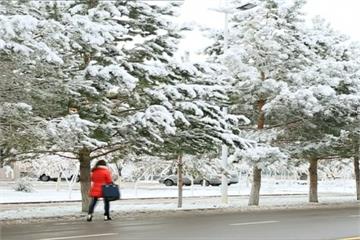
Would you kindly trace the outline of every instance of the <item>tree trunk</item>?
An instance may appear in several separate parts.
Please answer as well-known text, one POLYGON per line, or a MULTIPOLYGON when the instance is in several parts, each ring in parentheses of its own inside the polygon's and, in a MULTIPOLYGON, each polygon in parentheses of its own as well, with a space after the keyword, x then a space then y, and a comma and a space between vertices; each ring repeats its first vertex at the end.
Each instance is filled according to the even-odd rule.
POLYGON ((79 151, 80 171, 80 184, 81 188, 82 204, 82 212, 87 212, 88 210, 89 205, 90 201, 89 193, 91 184, 90 177, 90 173, 91 169, 90 162, 91 161, 90 156, 90 150, 86 148, 84 148, 79 151))
POLYGON ((318 184, 318 180, 317 169, 318 161, 316 158, 312 158, 308 160, 310 164, 309 169, 310 184, 309 189, 309 202, 313 202, 317 203, 318 201, 318 189, 317 191, 318 184))
MULTIPOLYGON (((263 108, 264 104, 265 106, 266 100, 262 98, 260 98, 257 103, 257 107, 259 112, 259 116, 257 122, 257 129, 263 129, 265 124, 265 114, 263 110, 263 108)), ((263 72, 261 72, 261 80, 264 81, 265 81, 265 73, 263 72)))
POLYGON ((99 0, 88 0, 87 3, 88 3, 88 7, 89 9, 93 8, 97 6, 99 2, 99 0))
MULTIPOLYGON (((80 171, 80 182, 82 201, 82 212, 87 212, 89 207, 90 201, 89 193, 91 185, 91 181, 90 177, 91 167, 90 150, 84 147, 79 151, 80 171)), ((84 69, 88 66, 91 60, 91 54, 89 53, 84 53, 83 55, 84 65, 84 69)), ((89 0, 87 1, 89 9, 95 7, 97 4, 97 0, 89 0)))
MULTIPOLYGON (((261 168, 260 170, 257 166, 253 166, 253 179, 251 189, 251 191, 248 204, 249 206, 254 205, 259 205, 260 192, 261 184, 261 168)), ((259 115, 257 121, 257 129, 260 130, 264 128, 265 124, 265 114, 263 110, 263 106, 265 105, 266 101, 265 99, 261 98, 260 98, 257 103, 257 107, 259 112, 259 115)), ((265 73, 261 71, 261 80, 264 81, 265 79, 265 73)))
POLYGON ((182 154, 179 154, 178 157, 178 189, 178 208, 182 208, 183 186, 183 178, 182 173, 183 169, 182 154))
POLYGON ((262 109, 265 104, 266 101, 264 99, 260 99, 258 102, 258 106, 257 104, 259 111, 259 115, 257 123, 257 129, 263 129, 265 124, 265 114, 262 109))
POLYGON ((253 171, 253 179, 252 183, 250 196, 248 204, 250 206, 254 205, 258 206, 259 205, 259 201, 261 184, 261 169, 260 169, 256 166, 254 166, 253 171))
POLYGON ((353 161, 354 165, 354 169, 356 185, 356 192, 357 200, 360 200, 360 171, 359 167, 360 149, 359 141, 357 137, 357 135, 354 140, 354 159, 353 161))

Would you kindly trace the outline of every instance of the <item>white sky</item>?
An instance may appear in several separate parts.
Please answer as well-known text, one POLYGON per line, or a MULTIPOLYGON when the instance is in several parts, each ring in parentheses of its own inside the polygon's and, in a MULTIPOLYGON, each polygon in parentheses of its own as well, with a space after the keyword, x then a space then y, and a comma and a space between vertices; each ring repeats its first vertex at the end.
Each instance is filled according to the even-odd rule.
POLYGON ((305 9, 308 14, 313 16, 315 15, 319 15, 323 17, 329 21, 335 29, 347 35, 351 36, 353 40, 360 41, 360 29, 357 25, 360 21, 360 16, 359 12, 360 8, 360 0, 308 0, 308 3, 305 9))
MULTIPOLYGON (((310 18, 314 16, 319 15, 328 20, 335 29, 349 36, 354 40, 360 41, 360 28, 356 25, 360 23, 360 16, 359 12, 360 8, 360 0, 309 0, 304 10, 310 18)), ((214 27, 220 29, 222 29, 224 25, 224 15, 209 9, 221 6, 224 0, 185 0, 180 18, 180 21, 185 22, 191 22, 208 27, 214 27)), ((200 48, 206 43, 200 32, 194 32, 183 41, 181 48, 196 49, 200 48)), ((244 3, 251 2, 251 0, 248 1, 244 0, 244 3)))

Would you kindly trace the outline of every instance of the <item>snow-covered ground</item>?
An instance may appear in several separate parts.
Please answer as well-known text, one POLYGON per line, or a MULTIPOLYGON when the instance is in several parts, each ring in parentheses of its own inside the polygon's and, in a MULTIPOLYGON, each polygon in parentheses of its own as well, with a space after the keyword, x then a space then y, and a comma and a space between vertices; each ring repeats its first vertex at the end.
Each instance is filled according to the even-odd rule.
MULTIPOLYGON (((298 208, 305 207, 313 207, 344 204, 357 204, 355 193, 355 185, 353 180, 345 180, 319 181, 319 198, 320 204, 309 204, 307 195, 308 189, 308 185, 303 181, 263 179, 260 202, 260 207, 248 207, 247 204, 250 187, 248 183, 244 182, 229 187, 229 203, 225 205, 221 204, 220 191, 220 187, 206 187, 200 186, 188 187, 184 186, 184 197, 182 210, 197 209, 218 209, 218 208, 251 210, 272 208, 277 207, 294 207, 298 208)), ((70 198, 66 183, 61 183, 59 191, 56 191, 56 183, 48 183, 34 182, 36 191, 29 193, 17 192, 12 189, 14 183, 8 183, 0 182, 1 191, 0 208, 0 221, 15 220, 19 220, 40 219, 52 217, 79 217, 83 215, 80 212, 81 206, 81 202, 71 202, 67 200, 80 200, 79 184, 75 185, 70 198), (48 201, 66 201, 61 203, 45 203, 48 201), (35 204, 20 204, 28 202, 44 202, 35 204), (5 204, 7 203, 20 203, 18 204, 5 204)), ((132 183, 122 183, 122 200, 111 203, 112 214, 120 216, 127 213, 177 210, 177 187, 166 187, 155 182, 143 182, 136 185, 132 183)), ((101 215, 103 210, 102 202, 96 209, 96 215, 101 215)))
MULTIPOLYGON (((229 204, 223 205, 220 197, 209 197, 187 198, 183 198, 183 207, 180 209, 177 208, 177 199, 142 199, 141 201, 133 199, 116 201, 111 203, 111 215, 117 218, 121 218, 126 215, 132 215, 136 213, 155 213, 159 214, 162 212, 184 210, 208 210, 212 209, 225 210, 229 210, 252 211, 279 208, 310 208, 327 207, 341 207, 356 204, 358 204, 354 195, 348 195, 340 194, 334 195, 324 194, 319 197, 320 204, 309 204, 307 195, 292 195, 280 196, 276 195, 268 196, 262 196, 260 200, 260 206, 251 207, 247 206, 248 200, 248 196, 233 197, 229 197, 229 204)), ((80 212, 81 204, 78 202, 74 203, 38 204, 25 205, 0 206, 0 221, 16 220, 19 221, 36 220, 55 217, 60 218, 84 218, 85 214, 80 212)), ((103 209, 103 205, 101 201, 95 209, 95 219, 102 219, 103 209)))
MULTIPOLYGON (((30 193, 20 192, 13 191, 13 182, 5 185, 0 183, 1 188, 0 203, 27 202, 67 201, 68 200, 81 200, 81 195, 79 189, 79 184, 75 185, 73 190, 70 192, 67 185, 63 182, 60 186, 57 192, 55 182, 44 183, 34 182, 36 190, 30 193)), ((120 183, 122 198, 125 199, 148 198, 173 197, 177 196, 177 186, 167 187, 156 182, 144 182, 137 185, 130 183, 120 183)), ((272 194, 307 194, 309 190, 306 181, 286 180, 264 179, 262 183, 261 190, 261 195, 272 194)), ((318 190, 320 195, 323 193, 355 194, 355 180, 340 180, 319 181, 318 190)), ((212 186, 206 187, 195 185, 194 187, 188 186, 184 186, 183 197, 201 196, 220 196, 221 192, 221 188, 212 186)), ((249 195, 250 191, 250 183, 242 181, 242 183, 229 186, 228 191, 229 195, 249 195)))

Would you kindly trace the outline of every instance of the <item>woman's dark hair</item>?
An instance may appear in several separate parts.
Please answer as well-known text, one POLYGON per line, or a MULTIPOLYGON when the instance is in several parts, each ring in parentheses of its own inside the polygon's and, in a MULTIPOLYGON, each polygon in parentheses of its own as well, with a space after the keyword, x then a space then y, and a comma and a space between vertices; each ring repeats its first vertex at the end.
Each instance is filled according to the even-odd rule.
POLYGON ((105 160, 99 160, 92 169, 93 172, 97 167, 102 166, 106 166, 107 165, 105 160))

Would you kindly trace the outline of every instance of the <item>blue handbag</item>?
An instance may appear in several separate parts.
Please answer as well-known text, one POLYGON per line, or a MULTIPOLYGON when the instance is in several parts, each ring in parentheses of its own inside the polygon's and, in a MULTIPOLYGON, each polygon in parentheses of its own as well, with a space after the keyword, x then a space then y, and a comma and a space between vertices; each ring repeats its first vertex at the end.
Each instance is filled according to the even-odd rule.
POLYGON ((109 201, 112 201, 119 200, 121 196, 119 186, 117 184, 113 184, 107 184, 102 186, 103 196, 103 198, 109 201))

